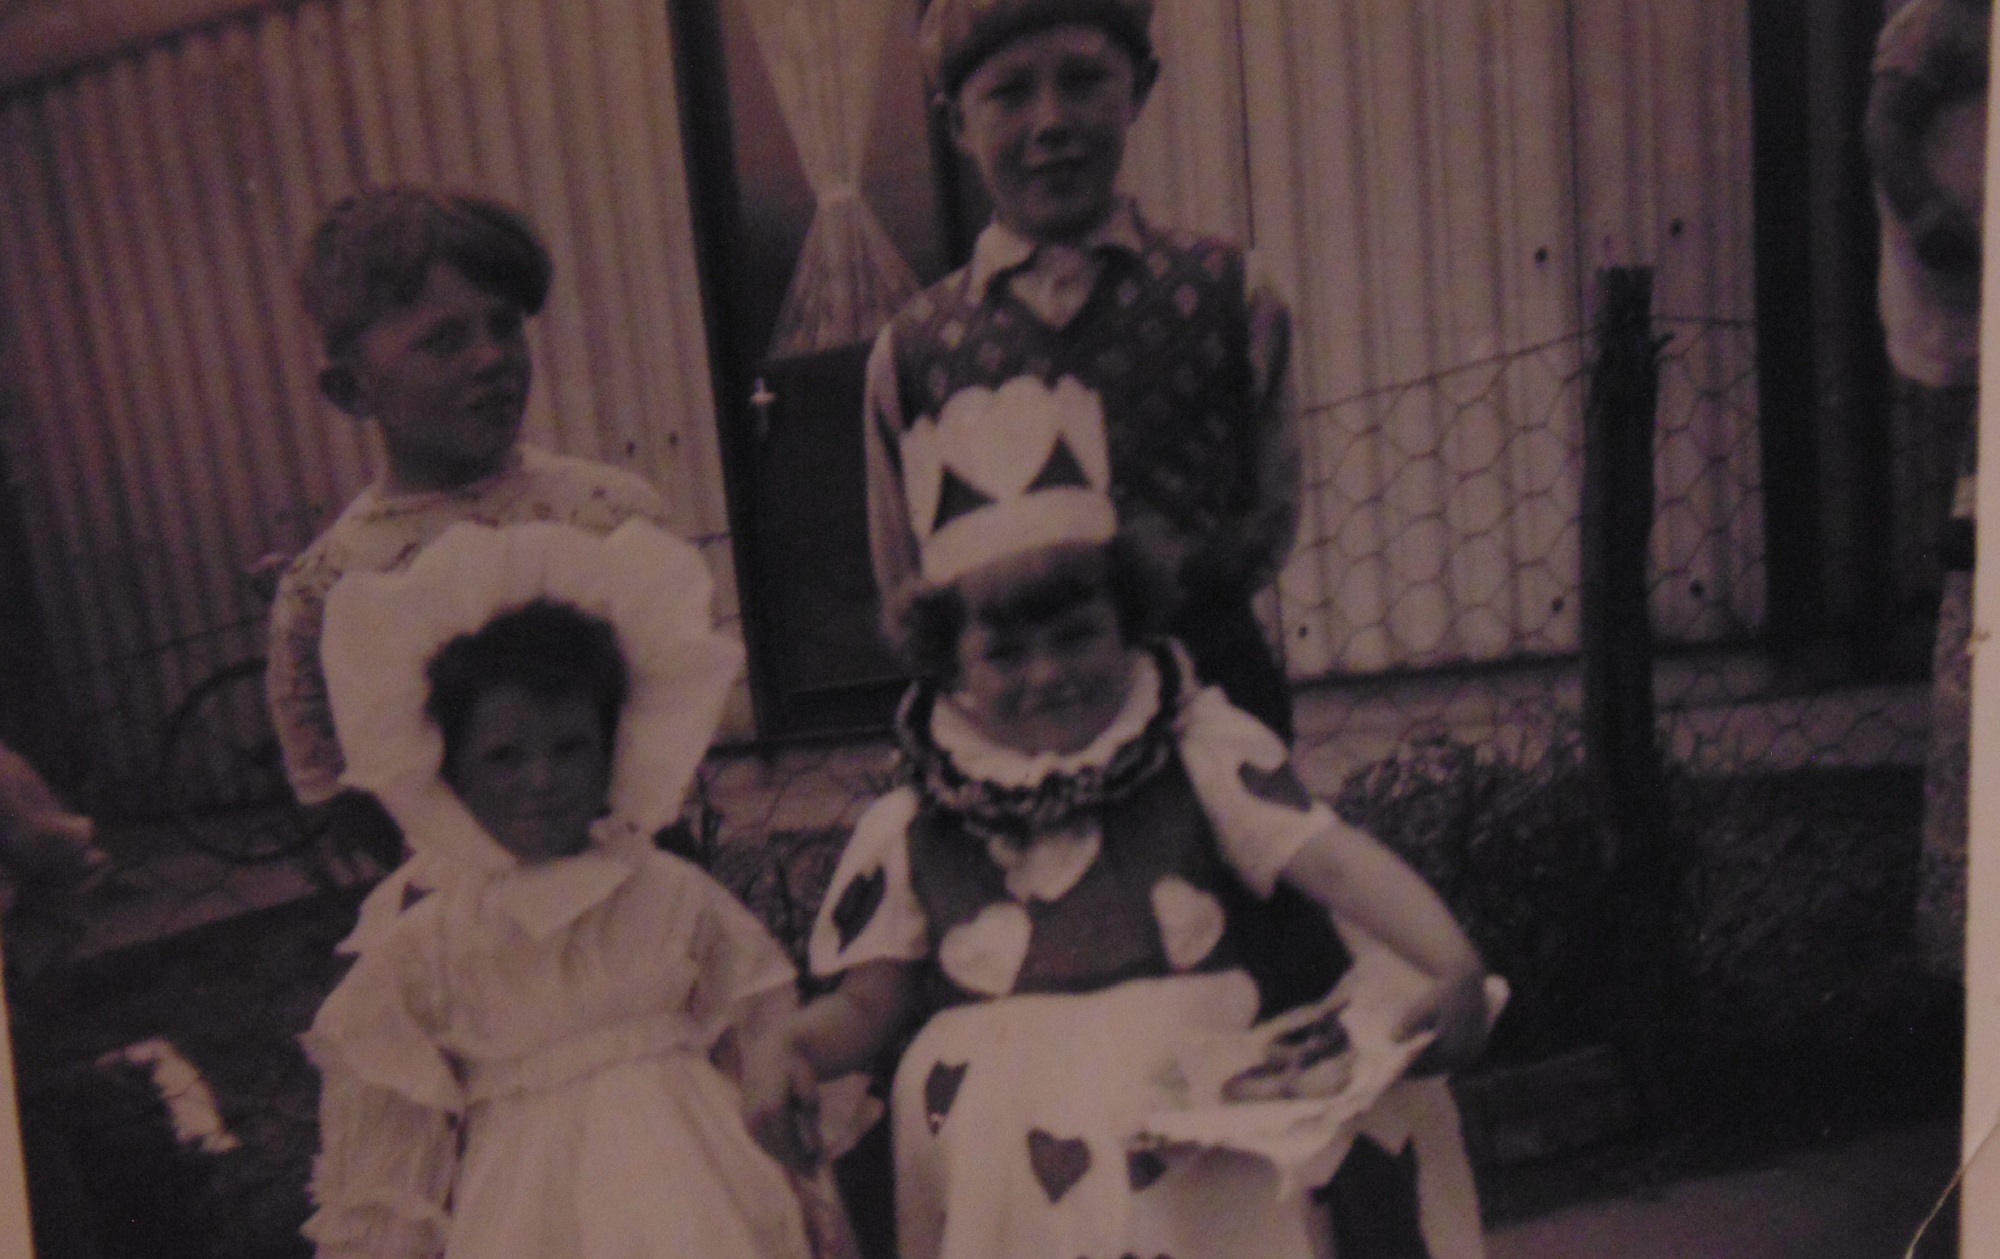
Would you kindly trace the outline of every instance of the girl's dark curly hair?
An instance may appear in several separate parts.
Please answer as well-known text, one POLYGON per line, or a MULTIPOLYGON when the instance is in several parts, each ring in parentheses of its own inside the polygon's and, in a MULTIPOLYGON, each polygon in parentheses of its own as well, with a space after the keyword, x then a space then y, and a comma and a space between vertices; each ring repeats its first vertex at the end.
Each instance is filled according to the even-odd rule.
POLYGON ((617 722, 629 692, 629 673, 612 626, 568 604, 540 598, 491 619, 479 630, 451 639, 433 656, 426 669, 429 692, 425 710, 443 733, 447 771, 454 764, 477 700, 499 686, 514 685, 544 699, 575 694, 586 696, 596 708, 608 749, 614 746, 617 722))
POLYGON ((1173 586, 1166 573, 1131 540, 1121 535, 1104 545, 1052 548, 1050 564, 1033 579, 1007 592, 1005 598, 971 609, 958 583, 935 584, 913 577, 885 601, 884 633, 904 664, 918 678, 946 691, 959 683, 959 642, 975 612, 982 624, 1001 629, 1046 620, 1102 592, 1108 594, 1116 611, 1121 635, 1127 646, 1144 643, 1162 631, 1173 610, 1173 586))

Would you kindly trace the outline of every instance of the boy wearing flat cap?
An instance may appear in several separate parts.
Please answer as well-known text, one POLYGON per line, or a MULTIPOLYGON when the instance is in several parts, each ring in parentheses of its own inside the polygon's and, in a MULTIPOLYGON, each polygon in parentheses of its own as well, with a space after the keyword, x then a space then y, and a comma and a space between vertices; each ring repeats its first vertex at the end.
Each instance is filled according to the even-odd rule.
POLYGON ((1177 583, 1180 606, 1169 630, 1187 646, 1202 677, 1288 739, 1292 733, 1289 688, 1251 609, 1254 595, 1273 580, 1294 539, 1300 492, 1296 407, 1288 365, 1291 318, 1272 286, 1253 276, 1239 247, 1154 227, 1115 188, 1127 134, 1159 74, 1149 34, 1153 0, 933 0, 921 20, 919 47, 955 144, 976 165, 994 204, 994 221, 977 237, 970 263, 915 298, 879 335, 868 366, 866 444, 872 563, 891 615, 922 587, 897 451, 902 433, 964 388, 993 388, 1012 377, 1075 378, 1104 398, 1119 526, 1177 583))

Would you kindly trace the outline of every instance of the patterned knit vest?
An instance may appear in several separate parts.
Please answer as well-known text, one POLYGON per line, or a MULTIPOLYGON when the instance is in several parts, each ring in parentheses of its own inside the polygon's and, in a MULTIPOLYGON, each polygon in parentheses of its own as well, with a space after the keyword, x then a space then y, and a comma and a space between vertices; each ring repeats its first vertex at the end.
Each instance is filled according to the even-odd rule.
POLYGON ((1099 392, 1105 406, 1115 500, 1122 521, 1141 503, 1191 539, 1206 540, 1226 520, 1245 510, 1254 491, 1247 311, 1242 251, 1224 242, 1158 231, 1141 222, 1142 253, 1107 249, 1096 285, 1077 317, 1061 330, 1047 326, 1002 283, 983 295, 972 290, 969 269, 957 271, 914 299, 895 320, 893 337, 905 421, 938 414, 946 398, 969 386, 996 387, 1009 378, 1029 374, 1050 383, 1068 374, 1099 392))

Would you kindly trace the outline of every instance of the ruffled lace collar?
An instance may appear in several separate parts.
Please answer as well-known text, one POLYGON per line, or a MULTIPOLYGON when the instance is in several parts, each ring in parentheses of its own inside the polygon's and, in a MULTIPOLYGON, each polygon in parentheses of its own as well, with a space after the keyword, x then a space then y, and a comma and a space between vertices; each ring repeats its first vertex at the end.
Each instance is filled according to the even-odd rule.
POLYGON ((1129 796, 1166 764, 1175 746, 1175 727, 1187 675, 1173 647, 1162 643, 1139 658, 1131 696, 1112 723, 1089 746, 1071 754, 1027 754, 997 744, 983 736, 927 686, 913 688, 897 718, 904 774, 929 804, 960 815, 975 834, 1023 846, 1035 835, 1070 825, 1079 814, 1095 811, 1129 796))
POLYGON ((930 724, 931 741, 943 755, 948 756, 966 776, 1013 788, 1031 788, 1052 775, 1073 775, 1093 768, 1101 771, 1125 745, 1140 737, 1159 710, 1161 684, 1159 669, 1149 655, 1135 659, 1134 677, 1125 703, 1109 725, 1089 745, 1072 753, 1028 753, 993 741, 979 731, 948 697, 934 704, 930 724))

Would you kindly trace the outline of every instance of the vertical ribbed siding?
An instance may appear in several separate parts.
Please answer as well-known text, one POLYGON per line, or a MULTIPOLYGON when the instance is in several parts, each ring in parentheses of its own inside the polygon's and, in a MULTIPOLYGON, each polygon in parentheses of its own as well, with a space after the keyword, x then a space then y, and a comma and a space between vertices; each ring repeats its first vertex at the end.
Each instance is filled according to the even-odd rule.
POLYGON ((633 468, 665 489, 679 530, 705 542, 733 618, 735 599, 664 6, 644 0, 321 0, 214 25, 17 92, 0 102, 0 328, 4 328, 5 439, 26 487, 29 541, 77 742, 97 758, 105 804, 144 805, 161 721, 177 697, 215 666, 262 650, 262 609, 239 575, 259 555, 302 547, 371 476, 373 456, 361 429, 316 399, 316 350, 295 293, 295 266, 303 240, 328 204, 362 185, 412 179, 473 188, 523 205, 546 232, 558 269, 548 312, 530 326, 539 374, 527 425, 530 441, 633 468))
POLYGON ((1307 496, 1300 545, 1280 584, 1288 667, 1300 677, 1560 650, 1575 644, 1575 387, 1578 318, 1566 15, 1558 2, 1245 0, 1246 62, 1263 68, 1246 83, 1256 243, 1297 286, 1299 379, 1306 412, 1307 496))
POLYGON ((1299 380, 1306 409, 1307 496, 1300 544, 1280 583, 1288 668, 1303 677, 1571 650, 1576 644, 1578 445, 1589 279, 1600 265, 1645 262, 1658 267, 1658 310, 1695 321, 1680 327, 1663 390, 1656 613, 1668 638, 1712 638, 1753 626, 1761 616, 1761 529, 1755 487, 1754 341, 1749 330, 1750 242, 1747 26, 1741 0, 1661 0, 1633 6, 1541 0, 1242 0, 1251 228, 1257 247, 1296 288, 1299 380))
POLYGON ((1243 106, 1243 69, 1238 0, 1163 0, 1157 6, 1152 35, 1163 73, 1128 137, 1122 181, 1155 220, 1240 241, 1248 239, 1250 230, 1243 106))
POLYGON ((1636 0, 1620 5, 1577 3, 1574 8, 1579 67, 1578 192, 1585 276, 1599 267, 1644 264, 1656 268, 1654 305, 1661 331, 1672 334, 1660 394, 1653 611, 1657 632, 1669 639, 1695 642, 1739 633, 1763 623, 1765 594, 1761 475, 1757 437, 1750 141, 1749 26, 1742 0, 1636 0))

